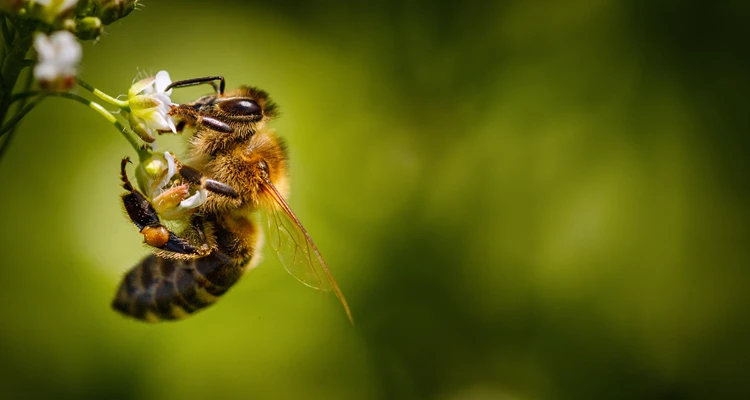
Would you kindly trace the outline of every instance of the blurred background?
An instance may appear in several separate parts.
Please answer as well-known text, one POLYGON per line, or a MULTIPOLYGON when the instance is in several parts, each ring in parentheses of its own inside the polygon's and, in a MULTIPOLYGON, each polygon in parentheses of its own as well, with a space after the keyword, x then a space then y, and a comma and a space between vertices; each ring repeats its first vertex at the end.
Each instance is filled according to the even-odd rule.
MULTIPOLYGON (((175 80, 222 73, 231 87, 249 83, 267 89, 283 110, 274 126, 289 143, 292 165, 292 206, 319 246, 351 305, 357 326, 351 327, 334 296, 301 286, 270 254, 214 306, 180 322, 149 325, 124 318, 108 308, 122 275, 148 252, 120 205, 119 159, 134 152, 105 120, 79 104, 51 98, 29 115, 0 167, 0 358, 1 398, 214 399, 573 399, 632 398, 673 399, 737 398, 750 394, 750 333, 748 167, 750 91, 750 8, 746 2, 580 0, 575 2, 517 1, 442 4, 425 1, 339 2, 179 1, 144 1, 145 7, 110 27, 98 43, 85 45, 81 77, 111 94, 125 93, 137 73, 167 69, 175 80)), ((175 90, 172 100, 184 103, 210 91, 209 86, 175 90)), ((179 151, 183 137, 166 137, 158 145, 179 151)))

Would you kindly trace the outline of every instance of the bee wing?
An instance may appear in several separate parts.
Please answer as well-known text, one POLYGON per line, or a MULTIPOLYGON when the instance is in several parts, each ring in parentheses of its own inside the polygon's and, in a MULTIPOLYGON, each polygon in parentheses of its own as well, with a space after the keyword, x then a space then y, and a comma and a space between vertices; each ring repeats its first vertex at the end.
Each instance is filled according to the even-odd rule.
POLYGON ((313 288, 325 291, 333 291, 342 304, 351 323, 353 324, 351 313, 347 302, 316 246, 296 216, 272 183, 265 178, 263 186, 266 197, 265 213, 268 225, 267 240, 285 269, 298 280, 304 284, 313 288))

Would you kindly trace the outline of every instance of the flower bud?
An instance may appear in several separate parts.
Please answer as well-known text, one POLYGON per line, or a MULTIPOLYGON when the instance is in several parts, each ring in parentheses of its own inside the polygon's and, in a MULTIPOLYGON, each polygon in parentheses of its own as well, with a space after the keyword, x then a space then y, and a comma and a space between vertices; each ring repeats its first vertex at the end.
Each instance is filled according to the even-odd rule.
POLYGON ((84 40, 90 40, 97 39, 100 35, 102 31, 102 22, 99 18, 90 16, 80 19, 76 25, 74 32, 79 39, 84 40))
POLYGON ((62 25, 63 29, 75 34, 75 33, 77 26, 76 22, 72 19, 68 18, 63 21, 62 25))
POLYGON ((168 169, 167 163, 165 162, 163 157, 159 156, 160 157, 153 157, 143 162, 143 166, 146 173, 153 178, 158 177, 168 169))
POLYGON ((135 9, 138 0, 94 0, 96 8, 95 15, 99 17, 104 25, 108 25, 126 16, 135 9))
POLYGON ((130 112, 128 119, 130 125, 132 130, 144 141, 148 143, 153 143, 156 139, 152 133, 154 131, 148 127, 144 122, 144 121, 136 117, 136 115, 130 112))
POLYGON ((163 154, 154 153, 147 159, 142 161, 137 167, 135 172, 138 183, 141 190, 147 197, 152 198, 156 195, 158 195, 160 190, 164 188, 176 173, 176 169, 173 159, 171 163, 163 154))

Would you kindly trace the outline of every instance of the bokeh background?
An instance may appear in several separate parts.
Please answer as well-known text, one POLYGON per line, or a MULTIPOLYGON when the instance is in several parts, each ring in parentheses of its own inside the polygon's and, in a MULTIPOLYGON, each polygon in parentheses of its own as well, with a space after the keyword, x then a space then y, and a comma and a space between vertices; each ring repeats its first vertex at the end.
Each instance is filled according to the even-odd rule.
MULTIPOLYGON (((108 308, 121 275, 148 252, 119 205, 118 160, 134 153, 120 135, 99 116, 76 103, 51 98, 28 116, 0 168, 0 394, 1 398, 212 399, 574 399, 631 398, 670 399, 738 398, 750 394, 748 159, 750 94, 750 9, 747 2, 585 0, 577 1, 434 2, 401 0, 352 4, 330 0, 270 2, 266 1, 144 1, 146 7, 110 27, 98 43, 85 45, 81 76, 111 94, 125 93, 138 71, 168 70, 174 80, 223 73, 230 87, 248 83, 269 90, 284 112, 273 125, 288 141, 292 159, 292 206, 315 239, 350 302, 357 324, 351 327, 334 296, 309 289, 287 274, 271 254, 213 307, 181 322, 146 325, 122 317, 108 308)), ((172 99, 183 103, 209 91, 208 86, 177 90, 172 99)), ((161 148, 180 150, 181 137, 160 139, 161 148)))

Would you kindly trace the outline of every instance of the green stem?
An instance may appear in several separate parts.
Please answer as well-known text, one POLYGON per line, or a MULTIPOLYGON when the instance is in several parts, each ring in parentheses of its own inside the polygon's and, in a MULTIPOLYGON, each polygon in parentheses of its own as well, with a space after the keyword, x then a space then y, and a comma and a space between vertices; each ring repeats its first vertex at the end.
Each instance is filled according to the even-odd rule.
POLYGON ((55 93, 52 93, 52 95, 70 99, 88 106, 96 111, 116 127, 138 154, 140 160, 148 159, 151 155, 149 146, 145 145, 142 146, 136 138, 136 136, 134 132, 120 123, 115 116, 99 104, 76 94, 65 92, 59 92, 55 93))
POLYGON ((12 47, 12 41, 10 37, 10 34, 5 15, 0 15, 0 30, 2 34, 3 38, 4 45, 2 49, 1 60, 4 61, 8 48, 12 47))
POLYGON ((37 95, 43 94, 44 92, 36 90, 32 90, 34 91, 25 91, 20 93, 12 94, 10 102, 13 103, 17 101, 26 99, 30 97, 33 97, 37 95))
POLYGON ((51 93, 43 93, 20 111, 0 129, 0 136, 11 130, 22 118, 44 99, 49 96, 55 96, 69 99, 85 105, 91 108, 97 112, 118 129, 128 142, 138 154, 140 160, 143 161, 151 156, 150 147, 147 145, 141 145, 137 139, 134 132, 120 123, 115 116, 99 104, 76 94, 65 92, 55 92, 51 93))
MULTIPOLYGON (((7 50, 0 72, 1 77, 0 84, 0 123, 4 122, 9 110, 11 103, 12 92, 16 85, 19 76, 24 66, 23 62, 33 42, 33 27, 19 22, 16 27, 17 31, 15 38, 12 44, 7 50)), ((4 15, 1 19, 5 19, 4 15)))
POLYGON ((117 106, 122 109, 129 110, 128 103, 127 101, 119 100, 110 96, 96 88, 92 85, 86 82, 79 78, 76 78, 76 82, 81 86, 95 95, 101 99, 109 103, 117 106))
POLYGON ((42 95, 23 108, 15 115, 5 124, 0 129, 0 137, 11 131, 20 120, 42 101, 48 96, 42 95))
POLYGON ((1 30, 6 48, 9 48, 12 44, 12 39, 9 27, 8 26, 8 22, 5 16, 6 15, 2 15, 0 19, 0 30, 1 30))
POLYGON ((5 140, 0 147, 0 163, 1 163, 7 150, 9 147, 11 142, 14 137, 14 131, 12 131, 5 140))
MULTIPOLYGON (((3 158, 14 138, 18 128, 19 123, 17 121, 11 128, 0 149, 0 162, 2 162, 3 158)), ((28 71, 24 85, 24 93, 30 93, 29 90, 33 81, 33 71, 28 71)), ((28 101, 28 97, 21 98, 17 108, 16 107, 17 113, 25 107, 28 101)))

